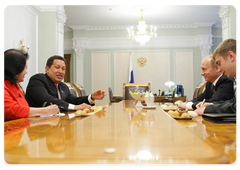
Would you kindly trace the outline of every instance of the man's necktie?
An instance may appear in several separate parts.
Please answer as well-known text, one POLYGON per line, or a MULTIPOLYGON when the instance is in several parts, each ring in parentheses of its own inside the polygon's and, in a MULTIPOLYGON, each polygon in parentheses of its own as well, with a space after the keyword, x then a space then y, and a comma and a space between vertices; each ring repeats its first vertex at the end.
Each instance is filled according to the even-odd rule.
POLYGON ((216 88, 213 84, 212 87, 212 95, 216 92, 216 88))
POLYGON ((237 77, 235 77, 234 84, 234 89, 236 100, 237 98, 237 77))
POLYGON ((55 84, 57 91, 59 100, 60 98, 61 100, 61 96, 60 93, 58 89, 58 84, 55 84))

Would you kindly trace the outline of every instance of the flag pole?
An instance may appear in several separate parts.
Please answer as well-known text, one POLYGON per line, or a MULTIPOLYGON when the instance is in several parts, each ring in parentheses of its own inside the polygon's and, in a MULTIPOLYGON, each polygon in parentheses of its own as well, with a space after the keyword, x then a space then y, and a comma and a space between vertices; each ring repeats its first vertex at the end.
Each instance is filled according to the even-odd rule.
POLYGON ((130 57, 128 58, 130 58, 129 71, 129 83, 134 83, 133 69, 132 63, 131 50, 129 53, 130 57))

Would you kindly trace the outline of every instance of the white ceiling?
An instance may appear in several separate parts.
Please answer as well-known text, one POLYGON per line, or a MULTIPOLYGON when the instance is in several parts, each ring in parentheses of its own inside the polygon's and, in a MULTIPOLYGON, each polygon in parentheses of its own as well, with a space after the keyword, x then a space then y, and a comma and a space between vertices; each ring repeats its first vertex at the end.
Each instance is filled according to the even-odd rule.
POLYGON ((152 6, 127 6, 105 5, 68 5, 64 6, 67 19, 65 25, 70 27, 93 26, 120 26, 124 27, 136 25, 138 24, 138 20, 141 18, 141 14, 140 9, 144 9, 143 13, 143 17, 146 21, 147 25, 161 26, 164 25, 178 25, 187 24, 204 25, 208 25, 206 26, 217 24, 221 22, 218 12, 219 12, 220 5, 195 5, 173 6, 162 6, 158 5, 152 6))

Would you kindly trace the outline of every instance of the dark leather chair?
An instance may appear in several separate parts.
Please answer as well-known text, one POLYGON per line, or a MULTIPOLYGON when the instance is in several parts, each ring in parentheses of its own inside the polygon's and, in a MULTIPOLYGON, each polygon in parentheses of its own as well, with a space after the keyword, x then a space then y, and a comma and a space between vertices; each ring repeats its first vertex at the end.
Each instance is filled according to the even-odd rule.
POLYGON ((137 89, 141 91, 143 90, 144 92, 149 91, 150 91, 150 83, 123 83, 123 99, 126 100, 134 100, 130 94, 129 95, 129 90, 131 90, 133 92, 137 89))
POLYGON ((109 97, 110 103, 115 103, 119 102, 123 100, 123 98, 124 97, 120 96, 113 95, 112 89, 109 87, 108 91, 109 93, 109 97))
POLYGON ((68 87, 71 94, 72 94, 77 97, 77 91, 76 90, 71 83, 67 82, 64 82, 68 87))
POLYGON ((83 87, 84 86, 80 86, 82 85, 76 83, 72 83, 72 85, 76 90, 79 98, 81 96, 86 96, 86 93, 83 87))
POLYGON ((203 82, 199 83, 196 87, 193 95, 193 99, 198 97, 203 91, 205 87, 207 82, 203 82))

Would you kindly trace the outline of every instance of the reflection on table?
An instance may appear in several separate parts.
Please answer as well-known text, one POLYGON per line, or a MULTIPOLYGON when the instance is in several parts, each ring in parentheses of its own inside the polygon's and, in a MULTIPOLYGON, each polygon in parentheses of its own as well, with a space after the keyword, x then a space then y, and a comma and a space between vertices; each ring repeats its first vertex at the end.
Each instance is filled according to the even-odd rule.
POLYGON ((200 116, 195 120, 187 120, 183 121, 175 120, 169 116, 157 105, 156 109, 148 109, 135 108, 132 99, 118 103, 114 103, 93 115, 85 117, 69 117, 69 113, 62 117, 28 118, 5 122, 4 127, 5 133, 4 137, 5 143, 5 161, 9 163, 69 163, 92 164, 110 164, 114 163, 121 164, 137 164, 141 163, 145 164, 174 163, 182 164, 195 163, 233 163, 236 158, 236 124, 216 124, 202 120, 200 116))
POLYGON ((228 156, 230 163, 234 163, 236 159, 236 124, 234 123, 213 123, 205 120, 200 116, 192 120, 185 121, 183 120, 178 120, 178 122, 185 126, 188 130, 192 131, 194 134, 198 136, 204 140, 211 146, 218 149, 221 153, 228 156))
POLYGON ((174 103, 179 100, 183 102, 187 101, 186 100, 186 96, 180 97, 165 96, 154 96, 154 102, 163 103, 174 103))

